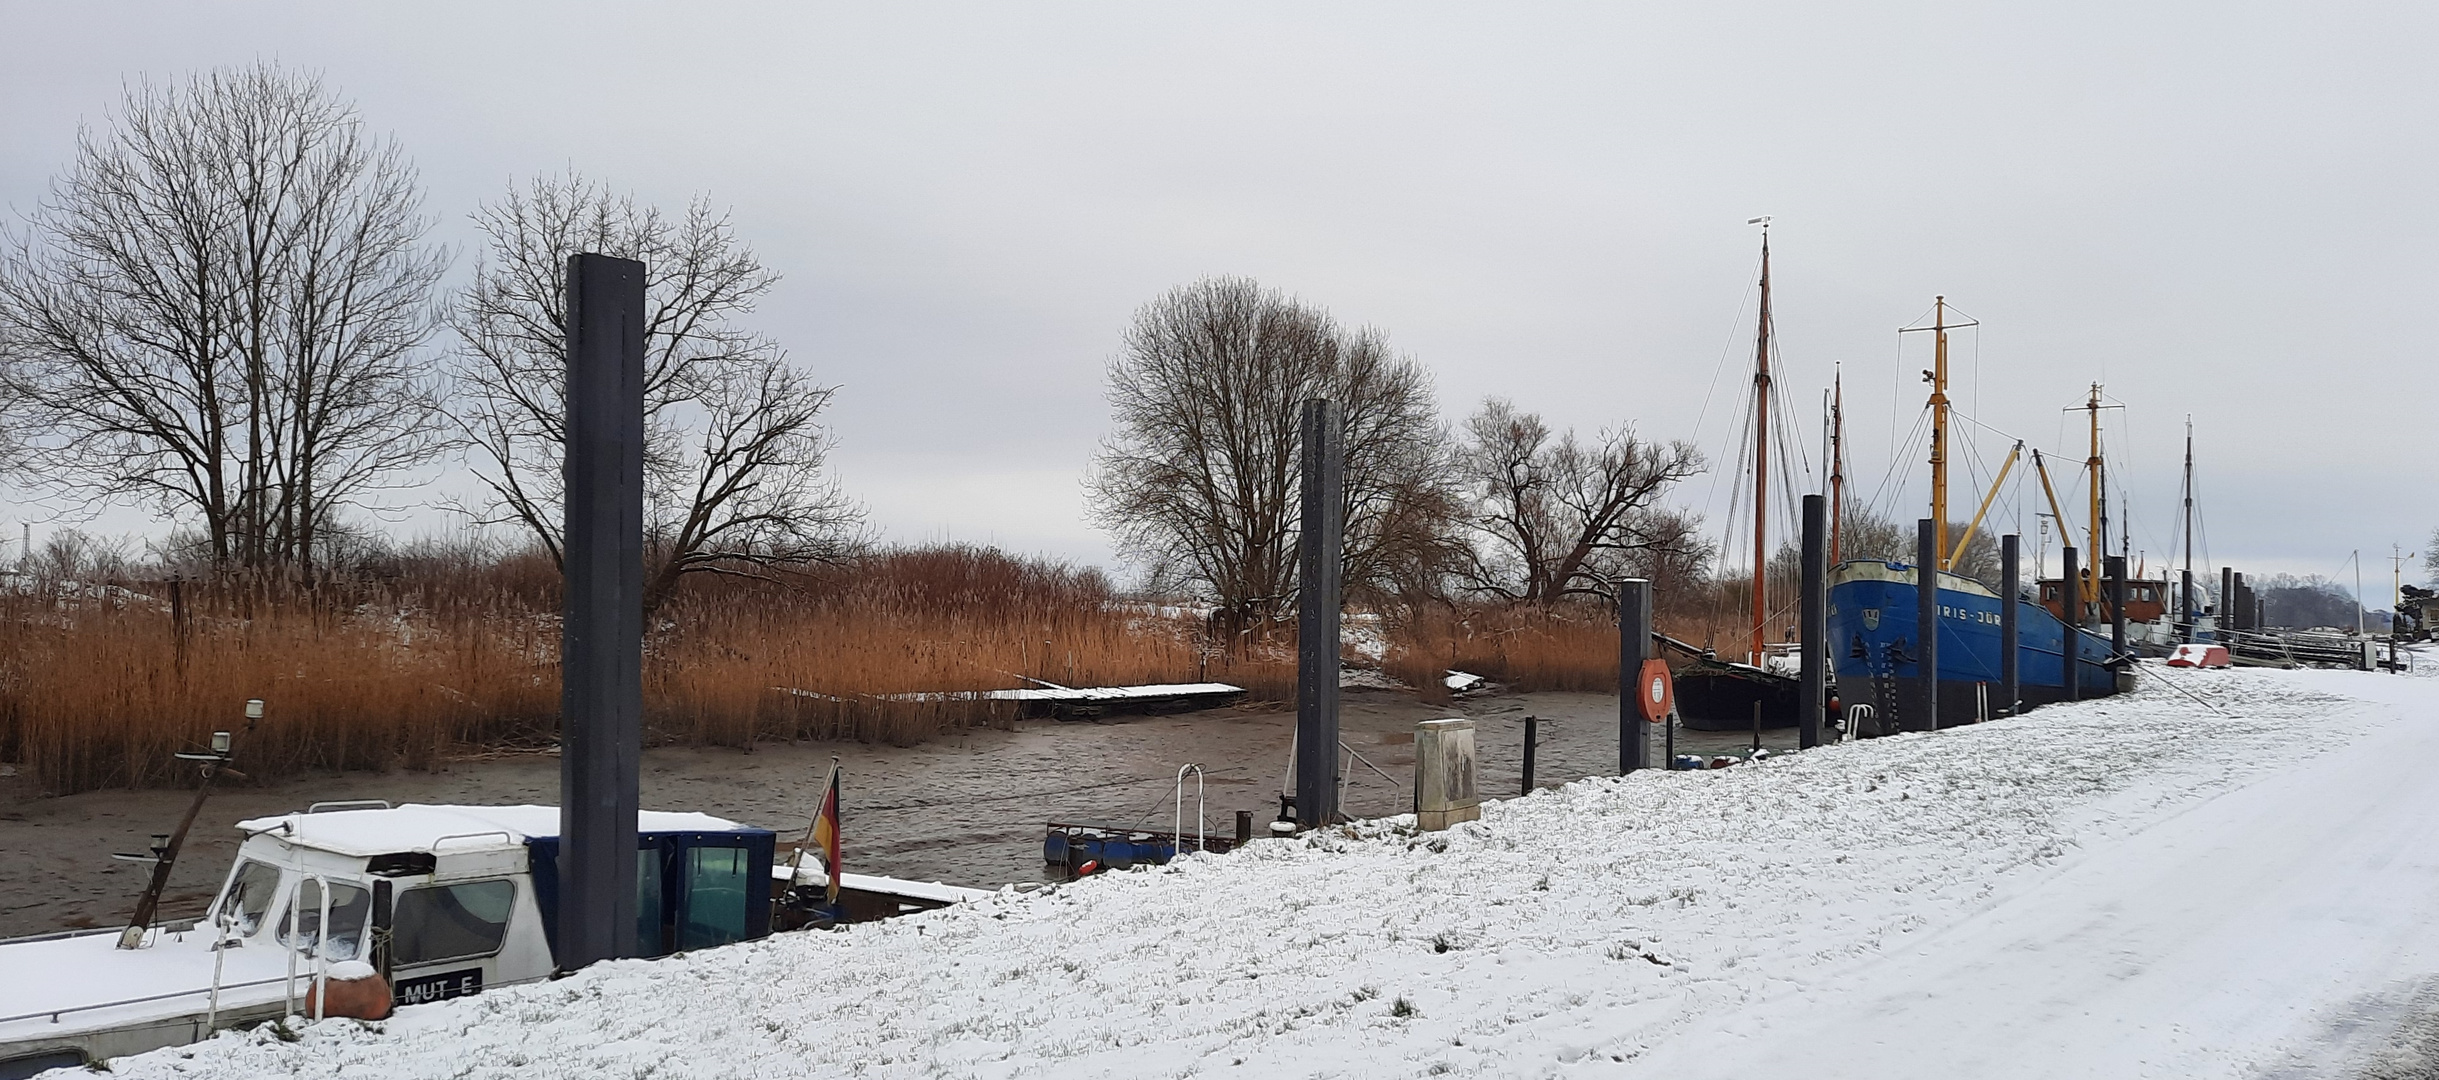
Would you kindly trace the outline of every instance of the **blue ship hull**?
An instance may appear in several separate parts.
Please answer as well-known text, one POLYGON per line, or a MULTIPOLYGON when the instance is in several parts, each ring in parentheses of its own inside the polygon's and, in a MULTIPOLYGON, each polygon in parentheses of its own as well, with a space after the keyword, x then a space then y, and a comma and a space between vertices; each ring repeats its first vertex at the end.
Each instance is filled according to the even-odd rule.
MULTIPOLYGON (((2069 627, 2038 604, 2022 600, 2005 601, 1980 582, 1943 572, 1938 590, 1938 726, 1945 727, 2067 699, 2062 660, 2069 627), (2000 694, 2001 604, 2017 604, 2019 705, 2011 710, 2000 694)), ((1843 704, 1870 703, 1876 715, 1866 734, 1931 728, 1920 713, 1916 573, 1904 564, 1865 561, 1844 563, 1832 570, 1828 592, 1828 644, 1843 704)), ((2107 637, 2077 630, 2079 697, 2100 697, 2117 692, 2116 670, 2106 665, 2112 651, 2107 637)))

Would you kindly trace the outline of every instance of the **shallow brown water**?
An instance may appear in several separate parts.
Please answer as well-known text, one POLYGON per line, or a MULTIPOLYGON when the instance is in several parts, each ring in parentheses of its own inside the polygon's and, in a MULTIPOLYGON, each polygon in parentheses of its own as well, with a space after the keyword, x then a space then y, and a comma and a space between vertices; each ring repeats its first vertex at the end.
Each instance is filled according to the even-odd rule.
MULTIPOLYGON (((642 759, 645 808, 701 811, 777 830, 784 848, 803 832, 834 753, 844 766, 844 863, 848 870, 984 887, 1042 879, 1041 846, 1046 821, 1071 817, 1165 828, 1173 816, 1174 775, 1181 764, 1201 763, 1207 776, 1205 818, 1212 833, 1232 832, 1235 810, 1252 810, 1257 831, 1274 816, 1294 720, 1292 711, 1229 709, 1160 717, 1114 717, 1098 723, 1025 722, 1013 731, 976 731, 913 748, 817 743, 765 745, 751 751, 682 748, 652 749, 642 759)), ((112 861, 109 852, 143 852, 150 833, 172 829, 191 791, 97 791, 61 798, 36 798, 18 777, 0 777, 0 852, 8 853, 13 880, 0 885, 0 937, 117 923, 127 918, 150 872, 144 865, 112 861)), ((1617 697, 1559 692, 1475 695, 1448 706, 1428 706, 1400 693, 1349 690, 1342 706, 1342 741, 1396 782, 1358 764, 1351 772, 1343 809, 1353 817, 1384 816, 1409 809, 1414 723, 1449 715, 1477 720, 1478 787, 1487 799, 1518 793, 1524 716, 1542 717, 1535 779, 1540 787, 1616 772, 1617 697)), ((215 792, 206 804, 171 881, 165 916, 199 914, 230 865, 239 820, 295 810, 317 800, 378 799, 404 803, 556 803, 559 763, 555 753, 456 761, 441 771, 336 774, 215 792)), ((1749 736, 1680 733, 1681 752, 1728 752, 1749 745, 1749 736)), ((1793 731, 1765 732, 1766 746, 1793 747, 1793 731)))

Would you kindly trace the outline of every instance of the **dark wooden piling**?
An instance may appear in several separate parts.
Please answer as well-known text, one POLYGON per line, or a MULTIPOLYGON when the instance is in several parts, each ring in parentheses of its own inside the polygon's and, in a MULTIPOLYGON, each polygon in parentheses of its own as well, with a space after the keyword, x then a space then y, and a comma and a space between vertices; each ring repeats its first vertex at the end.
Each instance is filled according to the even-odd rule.
POLYGON ((1298 824, 1306 829, 1331 824, 1338 820, 1341 615, 1343 457, 1340 407, 1324 398, 1304 402, 1301 418, 1302 457, 1298 595, 1298 656, 1296 813, 1298 824))
POLYGON ((1618 614, 1620 637, 1618 760, 1620 775, 1648 767, 1647 721, 1642 716, 1639 696, 1642 692, 1639 675, 1645 661, 1651 656, 1652 602, 1651 583, 1644 579, 1624 579, 1618 585, 1618 614))
POLYGON ((1827 550, 1826 499, 1820 495, 1804 495, 1801 508, 1801 593, 1799 607, 1799 645, 1801 670, 1799 678, 1799 747, 1808 749, 1820 745, 1823 713, 1826 706, 1827 657, 1826 596, 1827 550))
POLYGON ((1915 730, 1936 730, 1938 726, 1938 660, 1939 632, 1938 569, 1939 553, 1936 523, 1930 518, 1918 519, 1917 568, 1917 661, 1919 686, 1916 696, 1916 716, 1909 725, 1915 730))
POLYGON ((561 730, 562 752, 561 841, 556 957, 562 971, 636 953, 641 692, 644 439, 643 374, 645 267, 641 262, 590 253, 571 256, 568 268, 564 579, 561 730))
POLYGON ((2077 549, 2070 545, 2062 548, 2061 611, 2065 613, 2062 655, 2062 691, 2064 700, 2075 701, 2081 698, 2079 671, 2080 648, 2079 641, 2083 609, 2077 549))
POLYGON ((1534 789, 1535 771, 1535 763, 1538 729, 1538 718, 1528 715, 1524 720, 1524 738, 1522 756, 1522 772, 1520 794, 1528 794, 1534 789))
POLYGON ((2020 664, 2020 535, 2007 533, 2000 538, 2001 556, 2000 583, 2000 686, 2002 703, 1997 715, 2015 716, 2021 707, 2020 664))
POLYGON ((2126 613, 2126 559, 2121 556, 2105 556, 2104 561, 2107 584, 2107 595, 2111 624, 2112 658, 2121 658, 2127 655, 2129 643, 2126 613))

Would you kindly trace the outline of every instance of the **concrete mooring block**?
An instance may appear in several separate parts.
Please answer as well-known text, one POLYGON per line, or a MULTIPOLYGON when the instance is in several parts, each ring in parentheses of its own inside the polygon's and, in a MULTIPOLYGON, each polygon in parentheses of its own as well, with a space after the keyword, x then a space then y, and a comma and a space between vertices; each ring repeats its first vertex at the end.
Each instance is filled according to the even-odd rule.
POLYGON ((1459 822, 1479 819, 1479 799, 1476 781, 1475 724, 1471 719, 1453 718, 1419 722, 1415 739, 1416 779, 1415 784, 1418 827, 1424 830, 1441 830, 1459 822))

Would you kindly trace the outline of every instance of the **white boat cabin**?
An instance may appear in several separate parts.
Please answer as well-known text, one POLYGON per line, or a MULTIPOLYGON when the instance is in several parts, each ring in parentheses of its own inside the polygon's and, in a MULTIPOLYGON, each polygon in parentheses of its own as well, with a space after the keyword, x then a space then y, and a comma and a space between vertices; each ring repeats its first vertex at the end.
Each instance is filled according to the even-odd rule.
MULTIPOLYGON (((199 1040, 214 1030, 297 1014, 316 976, 338 964, 367 964, 389 980, 395 1005, 419 1004, 552 976, 560 813, 556 807, 389 806, 354 802, 239 823, 246 838, 219 894, 200 921, 157 925, 139 950, 119 950, 117 928, 0 941, 0 1080, 199 1040)), ((701 813, 643 812, 638 825, 638 953, 654 956, 765 936, 770 931, 773 834, 701 813)))

